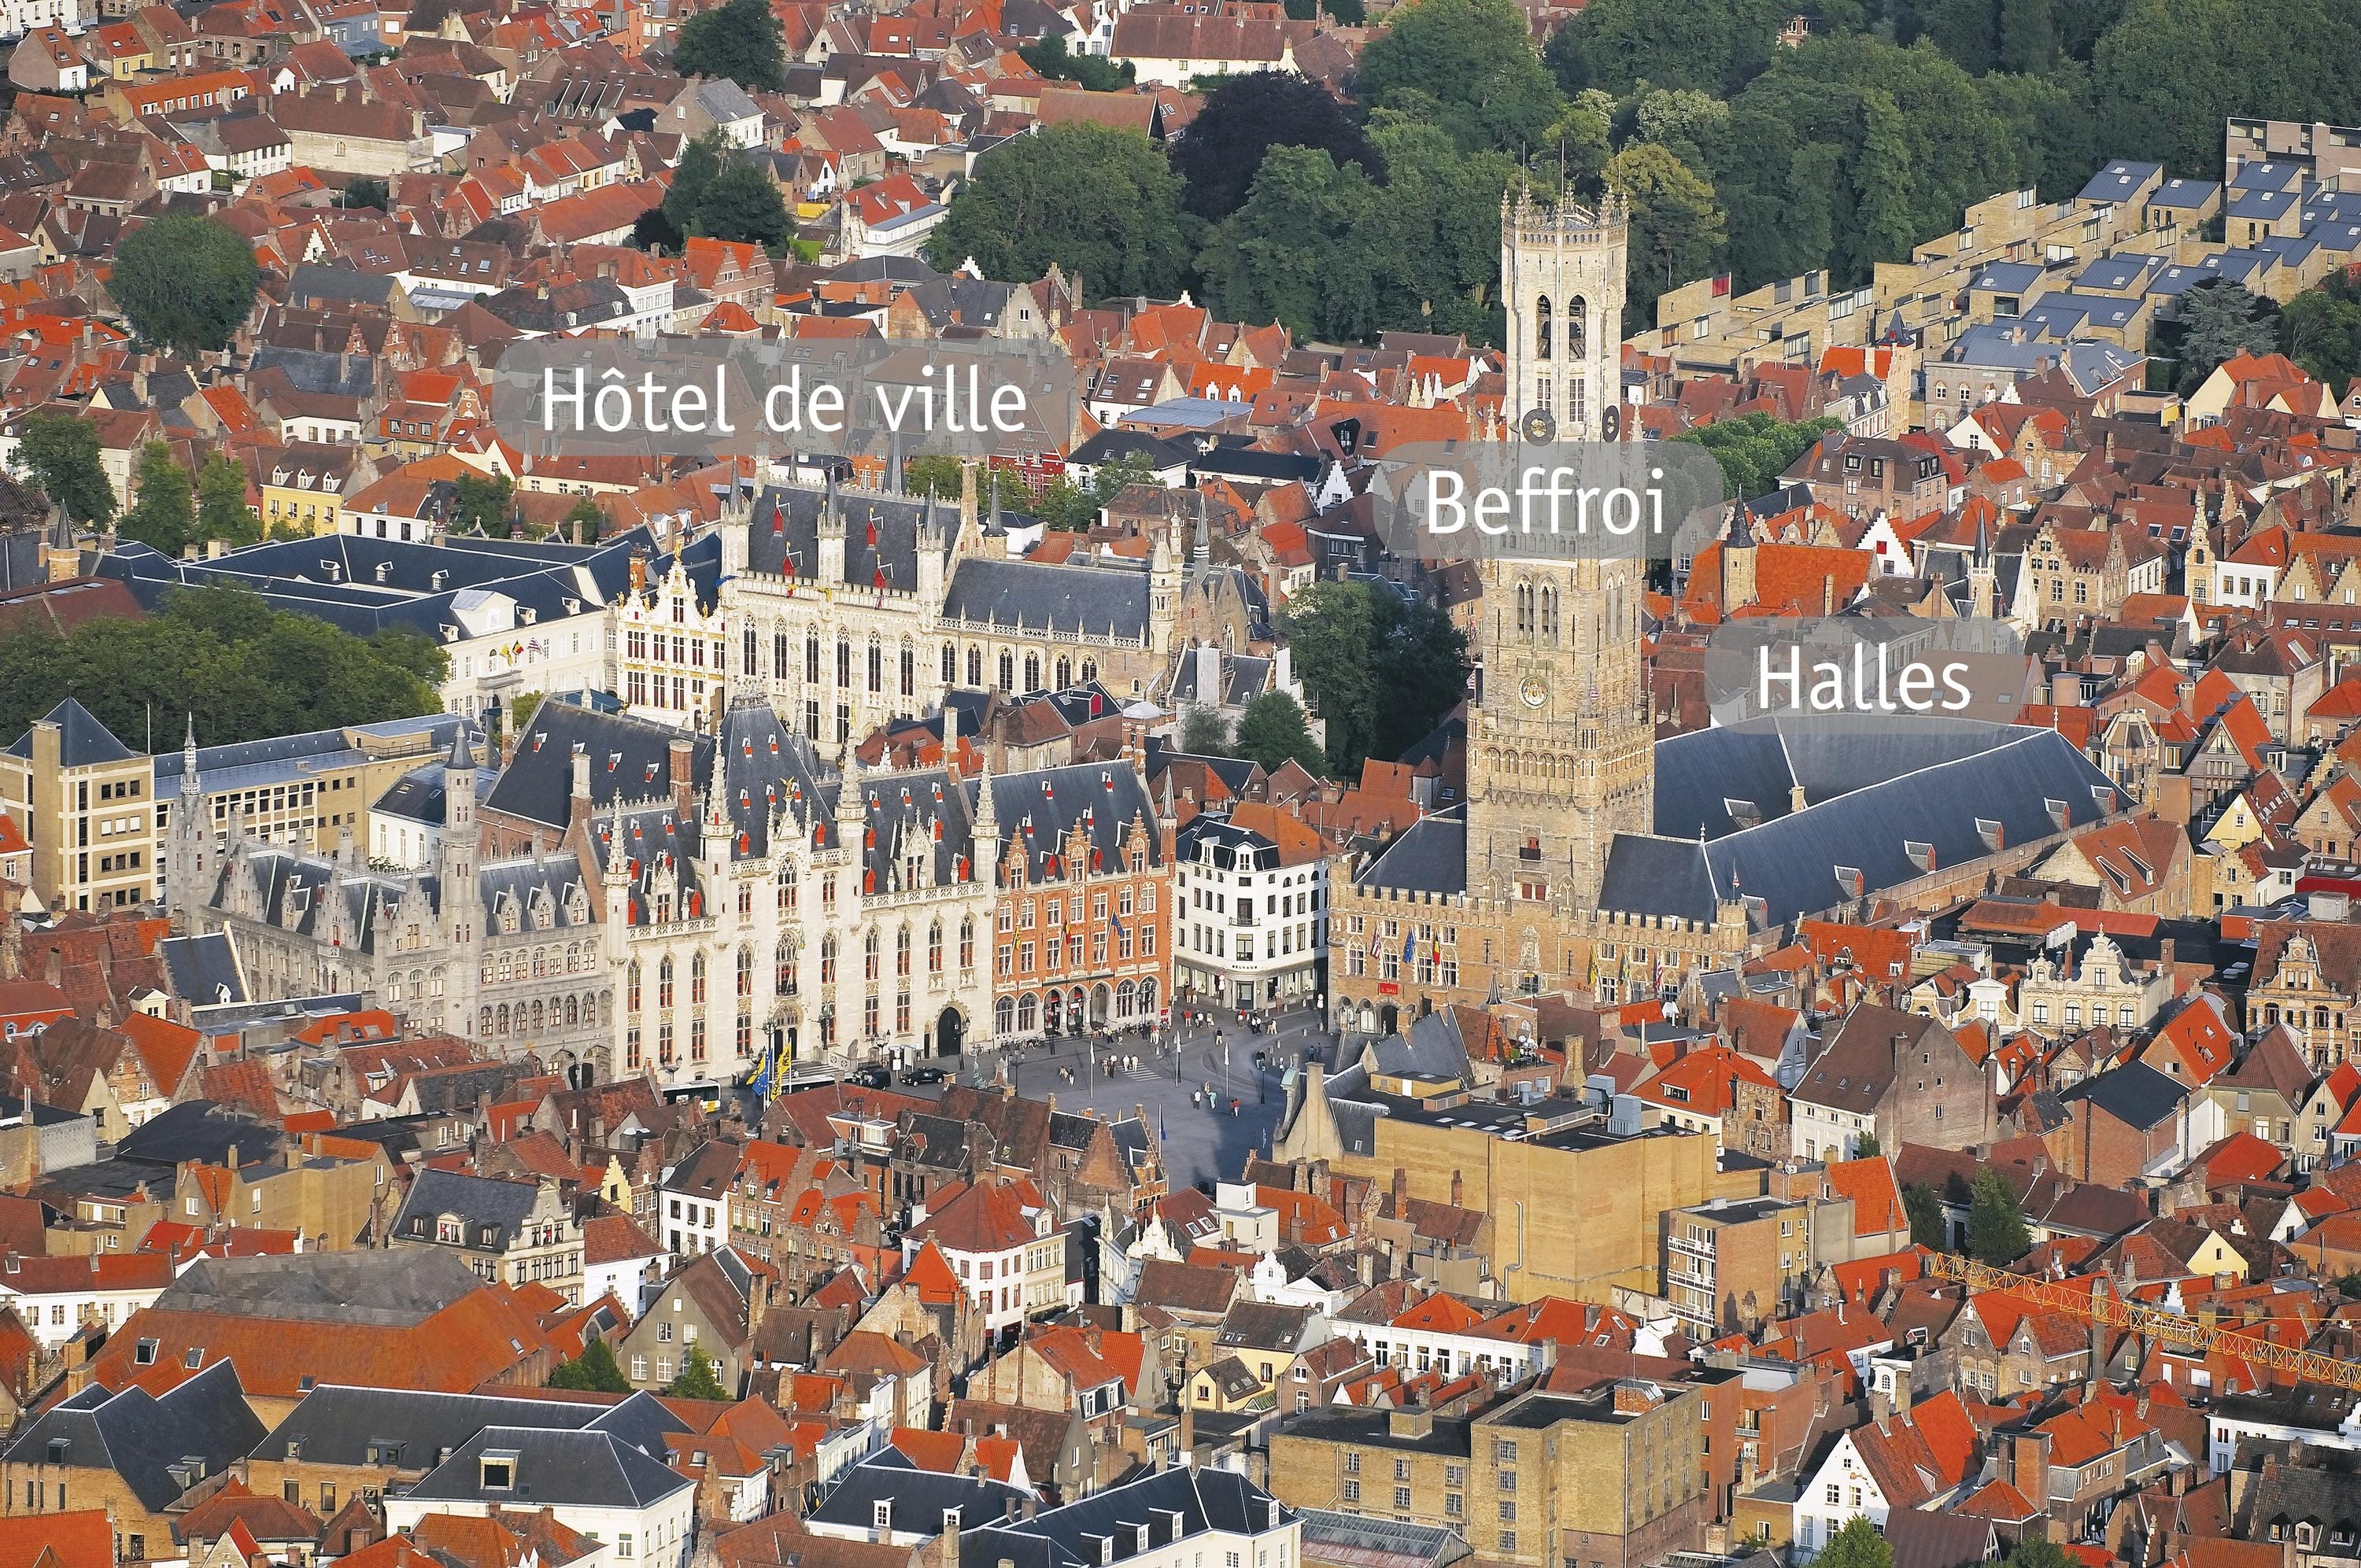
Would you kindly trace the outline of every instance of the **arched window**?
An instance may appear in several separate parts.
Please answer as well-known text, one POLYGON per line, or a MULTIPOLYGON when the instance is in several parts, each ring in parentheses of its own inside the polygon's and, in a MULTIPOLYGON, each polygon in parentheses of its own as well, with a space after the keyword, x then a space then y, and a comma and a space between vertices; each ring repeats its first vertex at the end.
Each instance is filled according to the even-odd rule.
POLYGON ((674 1003, 674 967, 672 959, 668 956, 660 960, 657 987, 657 1005, 661 1008, 670 1008, 674 1003))
POLYGON ((907 977, 911 969, 912 945, 911 933, 906 926, 897 929, 895 947, 895 972, 898 977, 907 977))
POLYGON ((865 934, 863 941, 864 979, 873 981, 879 978, 880 950, 877 932, 873 928, 865 934))
POLYGON ((783 997, 796 995, 799 990, 796 950, 791 938, 782 938, 777 943, 774 952, 775 970, 774 980, 774 994, 783 997))
POLYGON ((866 690, 873 695, 882 693, 884 677, 883 649, 877 635, 873 633, 869 638, 866 652, 866 690))
POLYGON ((641 1010, 642 1005, 641 965, 635 959, 627 967, 627 1011, 635 1013, 641 1010))
POLYGON ((837 938, 831 933, 823 937, 821 947, 821 968, 820 980, 823 986, 835 983, 838 950, 837 938))
POLYGON ((1006 692, 1015 690, 1015 659, 1011 652, 1003 649, 998 657, 998 684, 1001 690, 1006 692))
POLYGON ((906 697, 915 696, 915 649, 906 641, 899 649, 898 663, 898 673, 900 695, 906 697))
POLYGON ((928 947, 928 962, 929 974, 940 974, 943 965, 943 933, 941 925, 939 920, 932 924, 929 930, 928 947))
POLYGON ((1062 691, 1071 687, 1072 684, 1071 660, 1061 655, 1056 662, 1055 670, 1055 689, 1062 691))
POLYGON ((970 916, 962 919, 960 932, 959 964, 963 970, 972 969, 974 962, 974 920, 970 916))
POLYGON ((1097 673, 1094 659, 1086 658, 1081 663, 1080 678, 1082 683, 1087 684, 1095 681, 1097 673))
POLYGON ((997 1034, 1005 1035, 1011 1032, 1014 1026, 1015 1006, 1013 998, 1004 995, 995 1002, 994 1010, 995 1030, 997 1034))
POLYGON ((1553 306, 1550 299, 1543 297, 1538 302, 1535 312, 1535 355, 1538 359, 1548 360, 1554 356, 1553 306))
POLYGON ((805 680, 807 684, 818 685, 821 678, 821 644, 817 630, 807 633, 805 651, 805 680))
POLYGON ((956 685, 958 681, 958 658, 955 645, 948 642, 942 646, 940 656, 940 681, 947 685, 956 685))
POLYGON ((1544 585, 1541 589, 1539 630, 1542 638, 1547 641, 1554 642, 1559 635, 1558 596, 1556 587, 1544 585))
POLYGON ((1568 300, 1565 309, 1565 334, 1567 358, 1578 361, 1587 355, 1588 309, 1586 298, 1578 295, 1568 300))
POLYGON ((737 954, 736 973, 736 994, 741 997, 751 997, 753 992, 753 961, 751 947, 741 946, 737 954))
POLYGON ((691 993, 690 998, 692 1004, 702 1004, 706 1000, 706 964, 703 953, 692 954, 690 969, 691 993))
POLYGON ((971 645, 967 652, 966 666, 967 673, 966 683, 970 687, 981 687, 983 684, 983 653, 980 645, 971 645))
POLYGON ((776 875, 776 902, 779 912, 787 913, 796 909, 799 900, 799 884, 797 869, 791 863, 782 867, 776 875))
POLYGON ((1040 663, 1038 655, 1027 653, 1025 662, 1025 691, 1028 694, 1040 690, 1040 663))
POLYGON ((1533 629, 1533 587, 1529 581, 1521 580, 1517 585, 1515 596, 1516 633, 1521 636, 1529 636, 1533 629))

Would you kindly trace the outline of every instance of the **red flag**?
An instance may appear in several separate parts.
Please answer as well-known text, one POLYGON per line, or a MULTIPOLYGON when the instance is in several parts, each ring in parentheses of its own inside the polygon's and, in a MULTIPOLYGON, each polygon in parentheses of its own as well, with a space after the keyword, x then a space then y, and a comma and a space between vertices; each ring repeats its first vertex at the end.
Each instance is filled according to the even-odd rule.
POLYGON ((774 537, 783 536, 784 531, 783 511, 778 502, 774 500, 773 515, 773 532, 774 537))
POLYGON ((873 552, 878 545, 879 534, 875 519, 873 515, 868 521, 865 532, 865 541, 867 548, 873 552))
POLYGON ((876 589, 881 592, 887 588, 887 577, 881 562, 874 570, 873 583, 876 589))

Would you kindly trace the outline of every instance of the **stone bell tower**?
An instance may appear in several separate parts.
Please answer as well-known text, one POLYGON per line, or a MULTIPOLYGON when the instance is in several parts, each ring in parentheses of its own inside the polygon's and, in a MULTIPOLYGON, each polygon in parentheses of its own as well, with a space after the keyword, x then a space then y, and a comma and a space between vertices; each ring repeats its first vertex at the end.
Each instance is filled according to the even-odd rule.
MULTIPOLYGON (((1565 916, 1592 910, 1614 835, 1653 830, 1653 725, 1641 650, 1645 571, 1639 559, 1501 559, 1483 563, 1484 595, 1477 648, 1484 668, 1480 700, 1472 710, 1468 740, 1467 888, 1472 896, 1542 905, 1565 916)), ((1600 441, 1620 433, 1620 321, 1627 250, 1627 214, 1617 196, 1587 209, 1566 191, 1554 206, 1538 203, 1521 187, 1504 200, 1501 230, 1503 293, 1508 313, 1508 422, 1520 430, 1532 410, 1549 412, 1557 442, 1600 441)))

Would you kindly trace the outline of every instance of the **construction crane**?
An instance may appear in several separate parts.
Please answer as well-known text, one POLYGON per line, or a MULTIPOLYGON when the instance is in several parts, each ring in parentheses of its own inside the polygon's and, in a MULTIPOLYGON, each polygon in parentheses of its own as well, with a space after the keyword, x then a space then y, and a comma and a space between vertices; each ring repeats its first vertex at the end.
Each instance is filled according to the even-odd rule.
POLYGON ((2218 1347, 2246 1361, 2306 1380, 2361 1392, 2361 1364, 2299 1347, 2286 1346, 2245 1332, 2247 1324, 2213 1322, 2119 1297, 2104 1274, 2061 1281, 2022 1276, 1950 1254, 1928 1251, 1921 1254, 1925 1272, 1960 1283, 1971 1293, 1999 1291, 2019 1296, 2046 1310, 2060 1311, 2174 1344, 2209 1351, 2218 1347))

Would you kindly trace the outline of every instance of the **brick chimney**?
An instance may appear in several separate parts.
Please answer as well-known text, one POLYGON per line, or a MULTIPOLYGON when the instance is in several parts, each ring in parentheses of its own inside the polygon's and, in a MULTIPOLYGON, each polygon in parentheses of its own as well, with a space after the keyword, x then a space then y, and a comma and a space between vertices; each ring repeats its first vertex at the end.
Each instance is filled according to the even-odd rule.
POLYGON ((676 815, 685 821, 694 817, 693 742, 686 738, 671 740, 668 747, 667 774, 676 815))

